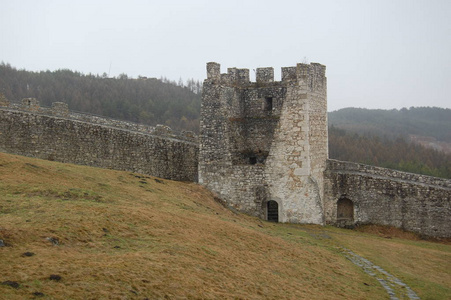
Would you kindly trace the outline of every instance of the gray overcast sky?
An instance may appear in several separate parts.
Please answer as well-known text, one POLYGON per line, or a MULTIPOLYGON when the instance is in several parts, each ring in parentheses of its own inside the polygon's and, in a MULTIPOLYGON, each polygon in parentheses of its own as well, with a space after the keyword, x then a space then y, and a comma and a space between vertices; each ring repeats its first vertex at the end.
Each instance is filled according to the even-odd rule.
POLYGON ((0 0, 0 60, 17 68, 36 71, 66 68, 86 73, 100 74, 109 72, 111 63, 111 77, 124 72, 130 76, 165 77, 173 80, 194 78, 202 80, 206 77, 205 62, 214 61, 219 62, 224 73, 228 67, 253 68, 271 66, 275 68, 276 80, 280 80, 280 68, 305 61, 322 63, 327 66, 329 111, 345 107, 357 107, 389 109, 416 106, 435 106, 451 108, 451 0, 425 0, 294 1, 237 1, 233 0, 221 1, 205 0, 177 1, 166 0, 154 1, 114 1, 74 0, 70 1, 30 0, 0 0))

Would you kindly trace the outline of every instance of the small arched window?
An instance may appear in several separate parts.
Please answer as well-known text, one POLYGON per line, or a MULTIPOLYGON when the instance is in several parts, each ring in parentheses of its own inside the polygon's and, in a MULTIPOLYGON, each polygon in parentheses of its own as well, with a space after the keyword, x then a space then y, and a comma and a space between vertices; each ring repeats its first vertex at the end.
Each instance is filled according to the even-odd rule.
POLYGON ((271 200, 267 202, 267 220, 273 222, 277 222, 279 221, 278 214, 278 204, 276 201, 272 200, 271 200))

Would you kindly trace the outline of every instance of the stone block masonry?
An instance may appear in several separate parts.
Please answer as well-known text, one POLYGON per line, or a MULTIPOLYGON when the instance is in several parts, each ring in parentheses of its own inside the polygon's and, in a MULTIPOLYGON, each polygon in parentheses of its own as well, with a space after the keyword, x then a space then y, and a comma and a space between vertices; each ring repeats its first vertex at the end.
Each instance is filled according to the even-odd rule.
POLYGON ((219 64, 212 62, 207 64, 207 77, 203 86, 199 140, 192 132, 175 133, 167 126, 159 125, 155 127, 70 111, 65 103, 57 102, 50 108, 41 107, 35 98, 26 98, 20 103, 11 103, 0 94, 0 151, 56 161, 138 172, 168 179, 198 182, 219 195, 228 205, 247 213, 270 221, 298 223, 330 224, 343 227, 352 227, 359 224, 374 224, 395 226, 427 236, 451 238, 451 180, 436 178, 359 164, 328 159, 327 102, 327 79, 325 75, 325 66, 314 63, 282 68, 282 81, 274 81, 274 68, 257 68, 255 82, 250 82, 248 69, 228 68, 227 73, 221 74, 219 64))
POLYGON ((299 64, 294 67, 282 68, 282 81, 274 81, 274 68, 258 68, 256 72, 256 82, 250 82, 248 69, 229 68, 226 74, 221 74, 219 63, 207 63, 207 78, 204 82, 201 115, 199 162, 199 182, 220 195, 229 205, 253 215, 268 219, 268 209, 275 210, 270 213, 275 220, 283 222, 323 224, 323 173, 327 156, 327 135, 326 86, 325 67, 319 64, 299 64))
POLYGON ((228 68, 227 73, 221 74, 219 64, 212 62, 207 64, 207 78, 204 83, 201 111, 199 162, 199 183, 216 193, 229 205, 247 213, 272 221, 298 223, 331 224, 343 227, 352 227, 359 224, 371 224, 388 225, 434 237, 451 237, 451 181, 353 163, 328 160, 327 101, 327 80, 325 76, 325 67, 319 64, 298 64, 294 67, 282 68, 282 81, 274 81, 274 70, 270 68, 257 68, 256 73, 256 82, 250 82, 248 69, 228 68))
POLYGON ((387 225, 418 233, 426 236, 451 238, 451 180, 443 179, 370 166, 355 163, 332 160, 328 160, 325 175, 325 215, 327 223, 340 226, 353 226, 357 224, 370 224, 387 225))
MULTIPOLYGON (((159 135, 159 130, 154 130, 150 133, 125 129, 120 127, 134 127, 126 122, 110 120, 86 115, 85 118, 95 118, 99 124, 95 124, 68 118, 69 114, 65 105, 57 104, 53 106, 53 111, 42 111, 36 101, 26 99, 26 104, 30 103, 28 111, 13 109, 9 107, 0 108, 0 151, 15 154, 62 162, 136 172, 174 180, 197 182, 198 146, 195 137, 187 137, 183 139, 176 138, 168 128, 164 127, 163 133, 159 135), (119 126, 110 126, 100 121, 101 119, 110 124, 117 122, 119 126)), ((79 118, 82 114, 76 114, 79 118)))
POLYGON ((92 114, 70 111, 67 104, 62 102, 54 102, 51 108, 40 106, 38 100, 34 98, 25 98, 19 103, 11 103, 0 94, 0 109, 6 109, 32 112, 41 115, 53 116, 100 125, 133 131, 154 135, 188 141, 189 142, 198 143, 198 138, 192 131, 173 132, 170 127, 163 125, 158 125, 155 127, 147 125, 109 118, 92 114))

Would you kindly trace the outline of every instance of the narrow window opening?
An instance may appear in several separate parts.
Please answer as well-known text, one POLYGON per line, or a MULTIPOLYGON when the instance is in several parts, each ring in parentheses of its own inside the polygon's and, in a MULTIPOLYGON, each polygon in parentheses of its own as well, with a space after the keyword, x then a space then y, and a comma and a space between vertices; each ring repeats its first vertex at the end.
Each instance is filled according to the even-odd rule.
POLYGON ((260 165, 265 164, 266 159, 268 155, 268 151, 257 150, 257 151, 249 149, 248 149, 241 151, 232 153, 232 164, 235 165, 260 165))
POLYGON ((264 106, 264 110, 267 111, 272 111, 273 107, 273 98, 271 97, 266 97, 265 99, 264 106))

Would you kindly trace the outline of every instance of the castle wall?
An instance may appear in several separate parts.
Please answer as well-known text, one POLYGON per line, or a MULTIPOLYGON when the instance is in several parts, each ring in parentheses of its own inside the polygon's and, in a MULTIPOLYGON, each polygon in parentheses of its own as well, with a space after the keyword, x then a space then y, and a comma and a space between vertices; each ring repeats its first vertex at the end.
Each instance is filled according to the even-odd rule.
POLYGON ((328 160, 325 175, 325 217, 327 223, 340 226, 352 226, 356 224, 373 224, 394 226, 400 228, 427 236, 451 238, 451 180, 432 177, 365 165, 356 163, 328 160), (337 217, 337 201, 345 199, 352 201, 353 205, 353 219, 337 217))
POLYGON ((52 108, 41 107, 35 98, 26 98, 19 104, 10 102, 0 95, 0 151, 62 162, 137 172, 174 180, 197 181, 219 195, 229 205, 249 214, 267 219, 267 204, 271 202, 271 216, 278 209, 277 218, 279 222, 329 224, 346 227, 361 224, 389 225, 433 237, 451 237, 451 180, 436 178, 348 162, 328 160, 327 103, 327 80, 325 76, 325 67, 319 64, 299 64, 294 67, 282 68, 282 81, 275 81, 273 68, 257 68, 255 82, 250 82, 248 69, 229 68, 227 74, 221 74, 219 63, 207 63, 208 78, 204 81, 200 128, 200 144, 192 132, 174 133, 169 127, 160 125, 155 127, 69 111, 66 103, 54 103, 52 108))
POLYGON ((216 193, 230 205, 255 216, 266 218, 266 203, 271 200, 277 201, 279 208, 279 222, 323 224, 323 205, 322 201, 323 183, 323 173, 327 156, 326 81, 325 74, 325 67, 318 64, 305 65, 300 63, 296 67, 282 68, 282 81, 274 81, 274 73, 272 68, 258 68, 256 74, 256 82, 249 82, 249 70, 243 69, 229 68, 227 74, 221 74, 219 64, 210 62, 207 66, 208 78, 204 81, 201 114, 199 172, 199 182, 216 193), (311 142, 316 153, 310 152, 311 142))
POLYGON ((199 143, 197 137, 192 131, 173 132, 170 127, 163 125, 152 126, 121 120, 113 119, 102 116, 92 114, 70 111, 67 104, 62 102, 54 102, 51 108, 40 106, 38 100, 34 98, 25 98, 19 103, 13 103, 5 99, 0 98, 0 109, 6 109, 32 112, 41 115, 54 116, 72 120, 79 121, 127 130, 138 132, 146 134, 155 135, 182 140, 195 143, 199 143))
POLYGON ((0 108, 0 151, 3 152, 62 162, 137 172, 168 179, 197 182, 198 145, 195 139, 186 136, 182 139, 175 138, 168 128, 161 126, 156 128, 93 116, 69 113, 66 106, 59 104, 54 105, 53 109, 41 108, 36 102, 26 100, 22 105, 21 110, 6 107, 0 108), (73 119, 79 117, 99 124, 89 123, 73 119), (141 131, 134 131, 124 128, 133 128, 138 125, 141 131))

